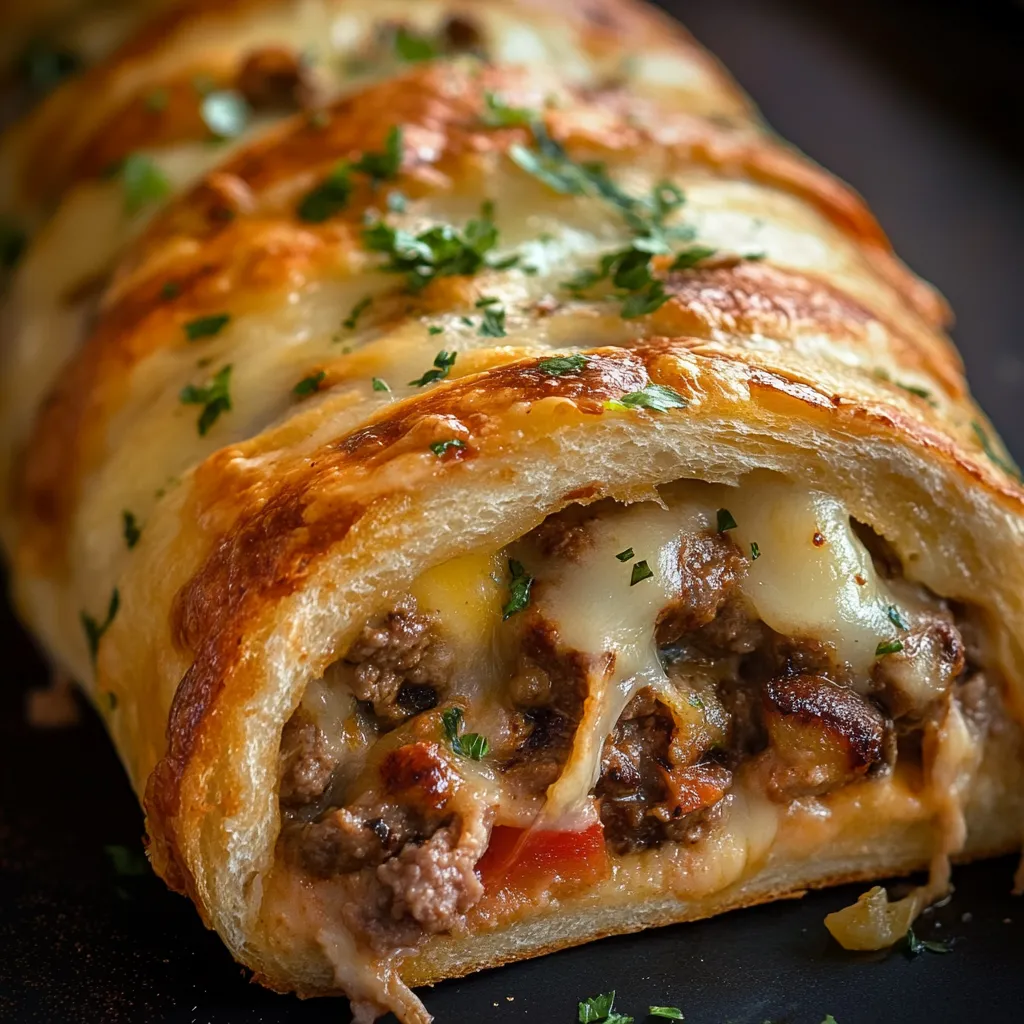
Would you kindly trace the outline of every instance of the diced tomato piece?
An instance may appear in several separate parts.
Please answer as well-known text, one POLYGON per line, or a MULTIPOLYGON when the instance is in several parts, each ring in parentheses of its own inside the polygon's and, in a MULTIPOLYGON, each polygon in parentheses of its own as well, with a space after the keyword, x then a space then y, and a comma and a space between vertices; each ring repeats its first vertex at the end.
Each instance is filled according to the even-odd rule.
POLYGON ((492 891, 502 888, 524 889, 548 880, 559 880, 588 883, 607 877, 610 869, 600 820, 582 830, 543 830, 498 826, 493 829, 488 849, 476 866, 486 889, 492 891))

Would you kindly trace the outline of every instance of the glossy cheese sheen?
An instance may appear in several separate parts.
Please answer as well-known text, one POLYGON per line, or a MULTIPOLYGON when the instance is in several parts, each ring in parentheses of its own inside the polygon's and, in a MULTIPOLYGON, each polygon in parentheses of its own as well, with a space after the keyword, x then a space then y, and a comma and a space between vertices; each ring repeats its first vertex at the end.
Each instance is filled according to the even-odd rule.
POLYGON ((681 594, 679 547, 683 536, 717 529, 719 509, 730 511, 740 525, 728 532, 749 560, 741 589, 759 617, 781 635, 817 640, 833 646, 840 662, 848 664, 856 686, 866 690, 878 643, 898 635, 888 611, 895 601, 874 569, 870 555, 851 530, 849 516, 837 500, 777 477, 762 473, 731 489, 690 480, 668 487, 664 504, 651 501, 605 509, 587 528, 586 541, 576 559, 543 560, 524 545, 523 562, 536 576, 535 603, 541 615, 555 626, 562 647, 592 655, 584 712, 565 771, 549 790, 539 827, 585 827, 593 812, 588 795, 598 779, 602 746, 631 698, 645 685, 661 691, 669 685, 655 645, 655 626, 660 612, 681 594), (631 585, 633 567, 644 560, 653 574, 631 585), (759 558, 750 559, 751 543, 759 545, 759 558))

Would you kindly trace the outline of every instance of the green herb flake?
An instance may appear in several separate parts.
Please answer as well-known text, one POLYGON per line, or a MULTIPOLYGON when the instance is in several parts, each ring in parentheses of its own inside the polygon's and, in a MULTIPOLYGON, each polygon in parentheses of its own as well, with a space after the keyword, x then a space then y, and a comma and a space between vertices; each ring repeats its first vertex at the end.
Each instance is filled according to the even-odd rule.
POLYGON ((660 1006, 650 1006, 648 1010, 649 1016, 666 1019, 683 1020, 685 1015, 676 1007, 660 1006))
POLYGON ((131 549, 134 548, 141 536, 141 530, 134 514, 128 510, 122 511, 123 533, 127 548, 131 549))
POLYGON ((126 157, 120 167, 120 173, 123 185, 125 212, 133 216, 146 206, 160 201, 170 196, 171 186, 169 181, 153 160, 143 154, 133 153, 126 157))
POLYGON ((430 325, 428 328, 428 335, 435 336, 443 333, 443 327, 436 325, 430 325))
POLYGON ((634 551, 632 547, 630 547, 618 553, 614 556, 621 562, 631 561, 634 557, 634 551))
POLYGON ((0 218, 0 267, 11 269, 17 264, 25 249, 27 241, 27 237, 24 231, 11 221, 5 218, 0 218))
POLYGON ((488 90, 484 95, 484 111, 481 117, 481 121, 485 126, 494 128, 528 126, 532 124, 537 118, 536 112, 523 108, 518 108, 507 105, 498 95, 488 90))
POLYGON ((383 181, 394 179, 400 171, 403 154, 403 130, 398 126, 392 126, 388 131, 383 152, 365 151, 357 161, 351 165, 351 170, 369 176, 375 185, 383 181))
POLYGON ((168 280, 161 285, 160 294, 160 298, 165 301, 170 301, 180 296, 181 292, 181 287, 179 283, 172 280, 168 280))
POLYGON ((890 621, 898 628, 905 631, 911 629, 910 624, 901 611, 894 605, 887 606, 887 615, 890 621))
POLYGON ((348 330, 354 330, 360 317, 373 303, 373 297, 368 295, 356 303, 353 307, 349 315, 343 322, 342 326, 348 330))
POLYGON ((118 611, 120 602, 119 592, 116 587, 112 592, 108 605, 106 616, 101 622, 97 620, 84 611, 80 613, 80 621, 85 632, 91 660, 95 664, 101 639, 114 620, 118 611))
POLYGON ((498 338, 506 337, 505 321, 506 313, 504 309, 490 306, 485 309, 481 323, 477 332, 479 336, 498 338))
POLYGON ((896 381, 892 381, 896 386, 909 393, 926 401, 935 406, 936 404, 932 398, 931 393, 928 389, 914 385, 910 385, 896 381))
POLYGON ((527 574, 522 564, 514 559, 509 559, 508 564, 510 579, 508 584, 509 590, 509 599, 503 607, 503 622, 528 606, 534 578, 527 574))
POLYGON ((442 728, 445 739, 455 754, 477 761, 482 760, 489 751, 489 744, 486 738, 476 733, 462 733, 464 713, 460 707, 454 706, 442 712, 442 728))
POLYGON ((451 439, 432 443, 429 445, 430 449, 437 457, 443 457, 449 449, 464 449, 468 446, 461 439, 451 439))
POLYGON ((391 392, 391 388, 386 381, 378 377, 372 377, 372 390, 379 392, 391 392))
POLYGON ((643 289, 629 295, 623 300, 621 308, 621 317, 626 320, 639 318, 654 312, 667 302, 670 297, 665 291, 663 284, 655 279, 643 289))
POLYGON ((368 250, 381 253, 388 257, 381 270, 404 275, 408 291, 419 292, 435 278, 447 276, 471 276, 487 267, 498 269, 512 265, 519 257, 496 258, 493 251, 498 239, 498 231, 493 220, 493 204, 484 202, 479 218, 470 219, 461 230, 451 225, 441 224, 425 230, 417 235, 391 226, 382 220, 368 225, 363 232, 363 244, 368 250))
POLYGON ((569 373, 578 372, 584 369, 588 362, 587 357, 581 354, 576 354, 569 356, 554 357, 538 361, 538 369, 550 376, 559 376, 569 373))
POLYGON ((105 845, 104 851, 108 858, 114 871, 118 876, 127 877, 138 877, 148 875, 150 871, 149 863, 145 855, 141 850, 120 845, 105 845))
POLYGON ((433 368, 427 371, 419 378, 409 382, 409 386, 421 387, 434 382, 439 381, 447 377, 451 368, 456 363, 457 352, 449 352, 441 349, 436 355, 433 364, 433 368))
POLYGON ((633 1024, 633 1018, 616 1012, 613 1008, 615 993, 613 991, 586 1000, 578 1004, 578 1014, 577 1019, 580 1024, 633 1024))
POLYGON ((821 1024, 837 1024, 836 1019, 831 1014, 827 1014, 823 1020, 822 1020, 821 1024))
POLYGON ((751 560, 755 561, 759 558, 761 554, 759 546, 757 542, 751 542, 750 546, 751 556, 751 560))
POLYGON ((912 928, 907 931, 904 941, 904 950, 907 956, 913 958, 925 952, 939 954, 947 954, 952 952, 952 941, 945 941, 923 940, 917 936, 912 928))
POLYGON ((198 434, 204 437, 223 412, 231 411, 232 406, 229 389, 232 366, 228 363, 216 373, 208 385, 201 387, 190 384, 185 386, 178 395, 182 404, 194 404, 204 406, 197 423, 198 434))
POLYGON ((654 574, 646 560, 641 560, 633 565, 630 580, 630 587, 634 586, 641 582, 654 576, 654 574))
POLYGON ((394 50, 396 55, 400 60, 412 63, 428 61, 435 59, 439 56, 439 49, 430 38, 416 33, 405 26, 399 26, 395 32, 394 39, 394 50))
POLYGON ((343 210, 347 204, 352 190, 350 174, 351 168, 347 162, 339 162, 328 174, 324 181, 307 193, 300 201, 296 209, 299 218, 308 223, 322 223, 343 210))
POLYGON ((703 710, 705 707, 704 703, 700 696, 692 692, 687 694, 687 703, 691 706, 699 710, 703 710))
POLYGON ((716 514, 717 532, 722 533, 737 528, 738 524, 730 511, 725 508, 719 508, 716 514))
POLYGON ((692 268, 703 261, 709 259, 715 255, 717 250, 704 246, 693 246, 678 253, 670 267, 670 271, 678 271, 692 268))
POLYGON ((985 454, 993 464, 1018 481, 1022 480, 1020 468, 1010 459, 1001 455, 994 446, 987 432, 978 421, 972 421, 971 426, 985 454))
POLYGON ((876 647, 875 656, 880 657, 900 652, 905 648, 901 640, 897 639, 896 640, 880 642, 876 647))
POLYGON ((299 381, 292 389, 294 395, 298 397, 307 397, 319 391, 320 385, 326 377, 326 371, 322 370, 316 373, 306 377, 299 381))
POLYGON ((501 299, 496 296, 482 296, 476 300, 473 307, 480 309, 499 303, 501 299))
POLYGON ((184 324, 184 330, 188 341, 192 342, 217 335, 227 324, 231 318, 230 313, 219 313, 198 318, 184 324))
POLYGON ((251 111, 247 102, 242 94, 234 90, 214 90, 206 93, 202 98, 200 105, 200 113, 205 124, 215 138, 224 140, 236 138, 244 132, 250 121, 251 111))
POLYGON ((647 409, 652 411, 663 412, 673 408, 685 408, 688 403, 673 387, 662 385, 650 384, 641 390, 625 394, 616 399, 606 401, 605 406, 610 409, 647 409))
POLYGON ((160 88, 148 93, 144 99, 144 104, 147 110, 153 113, 161 113, 167 109, 169 102, 169 94, 166 89, 160 88))

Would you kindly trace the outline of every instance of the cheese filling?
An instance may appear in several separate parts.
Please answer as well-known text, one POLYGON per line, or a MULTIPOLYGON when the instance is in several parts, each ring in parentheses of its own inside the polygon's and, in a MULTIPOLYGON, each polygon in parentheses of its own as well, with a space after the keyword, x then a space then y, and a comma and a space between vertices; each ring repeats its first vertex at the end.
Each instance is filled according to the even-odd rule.
POLYGON ((944 791, 934 816, 939 860, 956 851, 964 833, 960 796, 976 766, 985 717, 968 705, 985 680, 967 658, 954 614, 939 597, 901 577, 883 540, 852 521, 838 500, 773 474, 753 474, 736 487, 685 480, 660 489, 658 500, 570 507, 500 552, 470 553, 428 570, 395 605, 367 624, 342 660, 311 685, 282 738, 280 862, 285 870, 314 881, 350 931, 380 957, 415 946, 427 936, 493 924, 522 904, 521 895, 591 885, 608 874, 658 870, 658 886, 699 896, 740 882, 762 864, 786 807, 888 777, 903 761, 944 791), (649 860, 660 849, 691 851, 685 871, 665 868, 678 860, 649 860))

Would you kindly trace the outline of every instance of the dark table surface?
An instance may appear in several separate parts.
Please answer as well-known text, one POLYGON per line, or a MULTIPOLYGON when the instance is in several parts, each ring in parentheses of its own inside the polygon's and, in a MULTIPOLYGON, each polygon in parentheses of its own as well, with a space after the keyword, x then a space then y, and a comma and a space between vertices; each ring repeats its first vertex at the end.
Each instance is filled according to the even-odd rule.
MULTIPOLYGON (((1024 274, 1024 9, 1010 2, 787 0, 682 0, 667 4, 717 53, 755 97, 776 129, 857 187, 870 201, 904 258, 945 292, 959 315, 956 333, 976 393, 1019 458, 1024 452, 1019 396, 1024 378, 1024 274)), ((204 931, 190 905, 149 875, 119 876, 103 848, 112 844, 137 848, 142 825, 139 811, 99 723, 87 709, 72 728, 34 732, 24 723, 23 695, 46 679, 46 669, 7 612, 0 619, 6 669, 0 688, 0 1021, 209 1023, 345 1021, 344 1003, 275 996, 251 984, 214 935, 204 931)), ((680 1006, 691 1024, 783 1022, 817 1024, 829 1013, 841 1024, 1024 1020, 1024 904, 1009 895, 1014 862, 1005 859, 957 869, 953 901, 922 919, 922 936, 955 939, 950 955, 849 955, 834 945, 821 924, 824 914, 855 899, 862 886, 822 892, 794 901, 600 943, 439 986, 423 996, 440 1021, 571 1022, 578 998, 616 988, 619 1008, 642 1020, 648 1003, 680 1006)))

